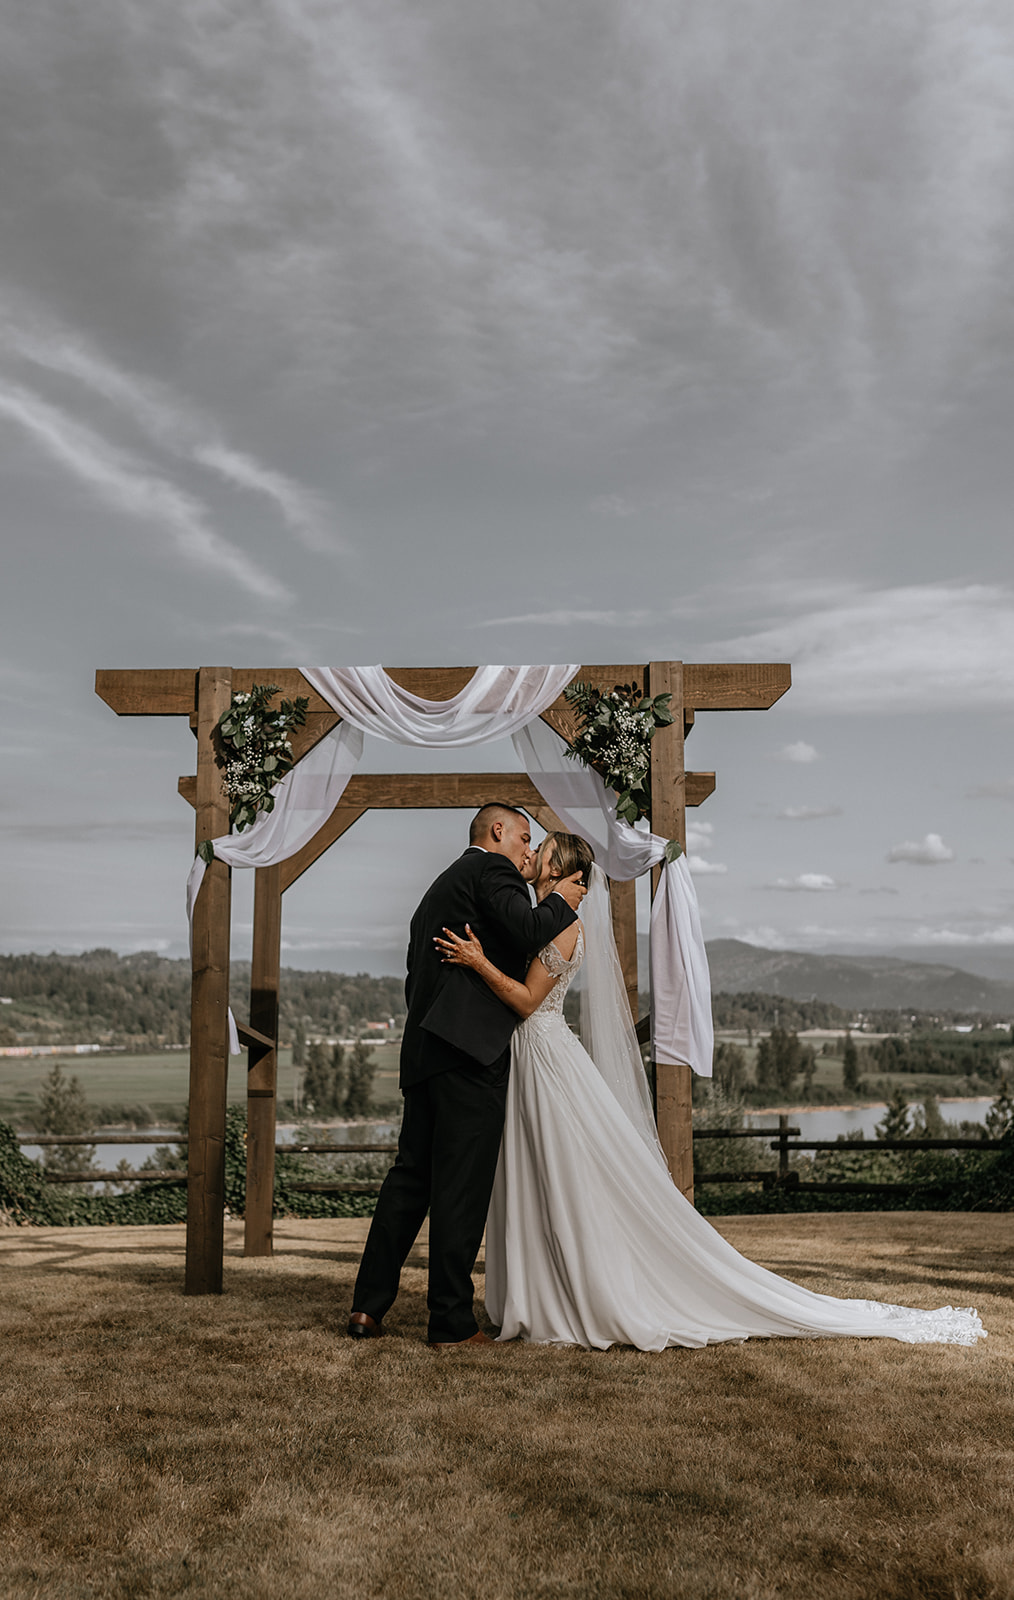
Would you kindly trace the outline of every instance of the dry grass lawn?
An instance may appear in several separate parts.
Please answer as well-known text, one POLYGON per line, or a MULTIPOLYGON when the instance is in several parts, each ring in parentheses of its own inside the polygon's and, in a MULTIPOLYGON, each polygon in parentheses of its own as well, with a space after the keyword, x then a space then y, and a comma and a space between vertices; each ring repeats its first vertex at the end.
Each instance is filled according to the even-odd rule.
POLYGON ((183 1228, 7 1229, 0 1237, 3 1342, 0 1593, 9 1600, 228 1597, 233 1600, 398 1600, 596 1596, 643 1600, 763 1600, 780 1595, 842 1600, 987 1600, 1014 1596, 1014 1341, 1012 1221, 1007 1215, 916 1214, 728 1217, 721 1230, 750 1256, 818 1290, 911 1303, 977 1305, 992 1336, 975 1350, 856 1341, 776 1341, 654 1355, 513 1347, 440 1354, 424 1346, 424 1244, 416 1251, 386 1340, 358 1346, 340 1337, 366 1223, 336 1220, 281 1223, 274 1261, 244 1261, 239 1224, 229 1224, 226 1294, 220 1299, 182 1297, 183 1228))

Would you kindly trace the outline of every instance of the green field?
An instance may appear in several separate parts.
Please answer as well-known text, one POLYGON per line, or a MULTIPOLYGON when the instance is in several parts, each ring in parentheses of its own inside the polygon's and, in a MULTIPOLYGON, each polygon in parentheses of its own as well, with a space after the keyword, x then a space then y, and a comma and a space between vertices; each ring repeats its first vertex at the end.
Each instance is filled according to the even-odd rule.
MULTIPOLYGON (((88 1102, 99 1111, 147 1107, 156 1121, 180 1119, 188 1097, 189 1052, 184 1049, 144 1054, 114 1053, 84 1056, 14 1058, 0 1057, 0 1118, 22 1127, 31 1127, 33 1109, 44 1078, 58 1059, 66 1076, 77 1076, 88 1102)), ((397 1100, 398 1045, 385 1043, 372 1047, 376 1069, 373 1098, 379 1106, 397 1100)), ((231 1104, 244 1101, 246 1090, 246 1053, 231 1060, 227 1094, 231 1104)), ((290 1102, 294 1091, 290 1049, 280 1051, 279 1100, 290 1102)))

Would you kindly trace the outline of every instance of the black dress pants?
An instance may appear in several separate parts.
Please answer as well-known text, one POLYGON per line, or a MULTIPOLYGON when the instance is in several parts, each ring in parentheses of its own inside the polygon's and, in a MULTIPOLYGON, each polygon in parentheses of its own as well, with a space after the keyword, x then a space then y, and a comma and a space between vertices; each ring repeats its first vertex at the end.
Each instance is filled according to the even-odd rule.
POLYGON ((402 1267, 429 1210, 429 1340, 455 1342, 469 1338, 478 1329, 474 1314, 472 1272, 484 1230, 503 1132, 510 1051, 486 1067, 435 1038, 429 1050, 445 1067, 404 1090, 404 1115, 396 1160, 381 1189, 356 1282, 352 1308, 380 1321, 396 1299, 402 1267))

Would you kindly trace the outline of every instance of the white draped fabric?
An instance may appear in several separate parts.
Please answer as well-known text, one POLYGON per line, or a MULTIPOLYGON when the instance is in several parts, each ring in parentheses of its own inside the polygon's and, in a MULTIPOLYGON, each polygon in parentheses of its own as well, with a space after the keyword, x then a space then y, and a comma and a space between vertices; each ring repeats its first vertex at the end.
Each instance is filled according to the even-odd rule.
MULTIPOLYGON (((663 859, 666 841, 618 821, 603 782, 597 773, 565 757, 566 743, 538 719, 574 677, 578 664, 479 667, 459 694, 443 702, 426 701, 395 684, 381 666, 301 669, 307 680, 344 720, 302 758, 274 790, 274 806, 243 833, 213 839, 214 856, 237 868, 276 865, 301 849, 334 810, 361 758, 365 732, 401 744, 447 748, 463 747, 512 736, 526 771, 568 829, 590 840, 599 865, 614 879, 631 879, 663 859)), ((711 1073, 712 1028, 709 977, 694 889, 684 857, 665 868, 652 911, 652 985, 655 1059, 663 1063, 688 1062, 699 1074, 711 1073)), ((190 920, 206 867, 199 856, 191 869, 186 893, 190 920)), ((238 1054, 239 1047, 230 1013, 231 1049, 238 1054)))
MULTIPOLYGON (((710 979, 696 893, 685 855, 664 865, 652 908, 650 938, 653 1060, 663 1064, 687 1063, 702 1077, 712 1074, 713 1038, 710 979)), ((616 818, 615 799, 596 772, 567 756, 567 743, 543 722, 532 722, 513 736, 513 744, 529 776, 568 830, 587 839, 594 847, 597 862, 611 878, 622 881, 635 878, 665 860, 666 839, 638 829, 616 818)))
POLYGON ((582 905, 585 988, 581 991, 580 1030, 582 1042, 597 1071, 637 1132, 668 1174, 666 1158, 658 1137, 649 1085, 636 1036, 612 929, 611 909, 607 878, 597 863, 591 868, 589 892, 582 905))
POLYGON ((577 666, 480 666, 457 696, 442 702, 427 701, 398 686, 380 666, 331 669, 303 668, 303 675, 334 709, 360 729, 396 743, 444 748, 474 745, 509 736, 551 704, 573 678, 577 666))

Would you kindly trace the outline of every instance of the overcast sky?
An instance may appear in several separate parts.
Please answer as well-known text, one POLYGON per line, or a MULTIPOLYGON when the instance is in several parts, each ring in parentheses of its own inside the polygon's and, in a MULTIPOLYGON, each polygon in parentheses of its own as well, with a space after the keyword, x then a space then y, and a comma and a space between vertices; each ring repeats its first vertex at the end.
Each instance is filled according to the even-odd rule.
MULTIPOLYGON (((192 813, 174 792, 194 753, 186 722, 117 719, 92 694, 95 667, 515 661, 790 660, 795 687, 771 712, 701 716, 687 746, 688 765, 719 772, 690 836, 707 935, 807 949, 900 949, 1004 966, 1014 954, 1014 575, 1012 569, 1014 14, 1003 0, 894 0, 815 11, 809 0, 590 0, 557 6, 502 0, 180 0, 170 8, 103 0, 78 8, 36 0, 2 22, 0 121, 5 246, 0 307, 0 459, 4 468, 2 914, 0 949, 185 949, 183 885, 193 848, 192 813)), ((463 816, 366 818, 287 899, 285 959, 296 964, 396 970, 410 908, 430 876, 462 844, 463 816)), ((370 767, 410 765, 400 749, 372 746, 370 767)), ((248 890, 236 884, 237 952, 243 949, 248 890)), ((467 764, 484 769, 514 762, 488 747, 467 764)))

